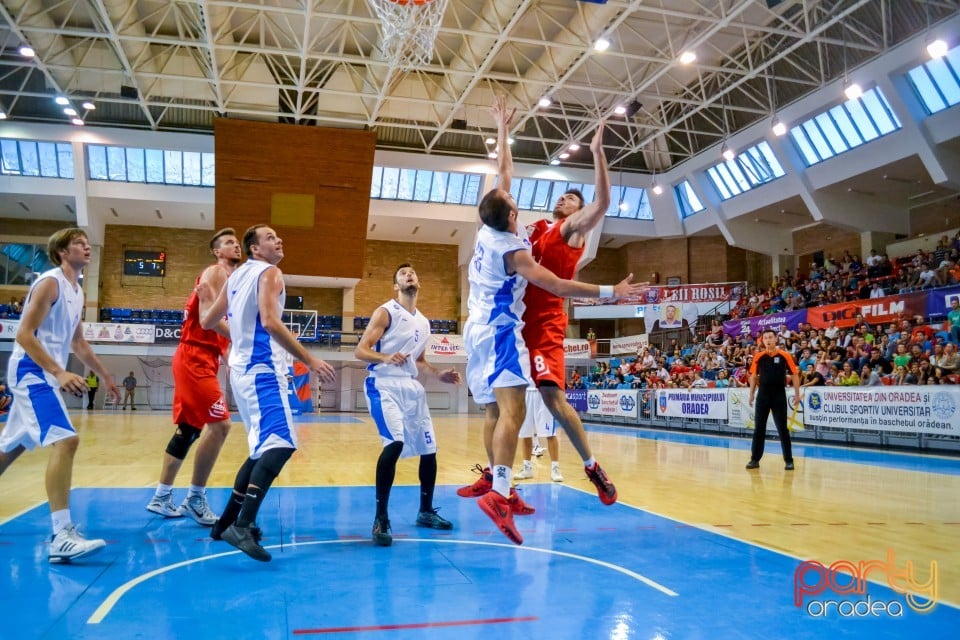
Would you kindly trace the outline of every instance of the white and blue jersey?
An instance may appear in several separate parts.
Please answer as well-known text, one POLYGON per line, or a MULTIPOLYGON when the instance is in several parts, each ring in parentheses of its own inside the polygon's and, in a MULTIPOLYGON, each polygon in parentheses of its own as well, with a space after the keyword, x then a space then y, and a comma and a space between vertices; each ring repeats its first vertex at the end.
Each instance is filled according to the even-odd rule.
MULTIPOLYGON (((21 445, 28 449, 52 444, 56 441, 75 436, 76 432, 70 421, 55 377, 41 368, 17 341, 8 362, 7 381, 13 400, 7 424, 0 436, 0 451, 9 451, 21 445)), ((23 312, 27 313, 33 303, 33 294, 39 283, 52 279, 56 280, 59 289, 58 296, 35 333, 36 337, 44 349, 61 368, 66 368, 71 349, 71 342, 79 324, 84 302, 82 289, 72 284, 59 267, 43 273, 32 285, 26 299, 23 312)))
POLYGON ((369 372, 365 385, 368 407, 384 446, 397 442, 404 442, 400 457, 421 456, 437 453, 437 446, 424 388, 417 379, 418 369, 416 362, 425 350, 430 334, 429 320, 419 311, 411 313, 394 299, 380 306, 389 314, 390 324, 373 348, 378 353, 402 353, 408 356, 404 364, 372 363, 367 367, 369 372))
MULTIPOLYGON (((272 339, 262 324, 259 308, 259 279, 271 265, 261 260, 248 260, 231 274, 227 281, 227 314, 231 337, 231 347, 229 358, 231 385, 240 415, 247 430, 249 452, 252 459, 258 459, 265 451, 275 448, 297 448, 297 438, 293 427, 287 389, 285 350, 272 339)), ((282 313, 285 302, 285 289, 277 299, 278 312, 282 313)))
POLYGON ((430 335, 430 325, 428 320, 418 309, 412 314, 396 300, 392 300, 379 307, 385 310, 390 319, 390 324, 372 350, 381 353, 402 353, 409 356, 403 365, 380 363, 370 363, 367 368, 371 375, 376 377, 399 376, 416 378, 419 374, 416 362, 426 348, 430 335))
MULTIPOLYGON (((258 304, 259 282, 261 275, 273 265, 261 260, 248 260, 234 271, 227 280, 227 315, 231 338, 231 346, 228 363, 231 369, 239 369, 245 372, 270 370, 286 374, 284 355, 284 349, 272 339, 262 325, 258 304)), ((285 303, 285 288, 277 300, 278 312, 282 314, 285 303)))
POLYGON ((497 231, 484 224, 479 230, 474 254, 468 266, 468 277, 470 288, 468 303, 468 318, 464 334, 464 340, 467 353, 467 382, 475 401, 480 404, 487 404, 495 401, 493 389, 500 387, 527 386, 530 380, 529 357, 522 335, 524 305, 523 298, 527 282, 519 273, 508 273, 505 261, 506 255, 518 251, 529 251, 531 246, 523 229, 517 234, 497 231))

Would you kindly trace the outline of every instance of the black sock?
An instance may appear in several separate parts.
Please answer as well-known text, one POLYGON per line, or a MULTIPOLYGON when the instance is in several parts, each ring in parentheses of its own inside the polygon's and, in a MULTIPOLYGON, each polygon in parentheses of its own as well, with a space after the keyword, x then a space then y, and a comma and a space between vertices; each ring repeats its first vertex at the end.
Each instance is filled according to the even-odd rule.
POLYGON ((266 451, 254 464, 245 493, 243 504, 236 522, 238 527, 249 527, 255 522, 259 509, 266 494, 282 467, 294 452, 292 448, 279 448, 266 451))
POLYGON ((437 463, 436 454, 424 455, 420 457, 419 473, 420 489, 420 512, 432 511, 433 507, 433 497, 437 473, 437 463))
POLYGON ((404 442, 394 442, 384 447, 377 461, 376 474, 376 519, 388 518, 388 505, 391 488, 394 481, 397 461, 399 460, 403 448, 404 442))
POLYGON ((250 475, 255 465, 256 461, 248 458, 241 467, 236 475, 233 490, 228 500, 223 512, 218 521, 215 527, 219 534, 235 522, 243 504, 245 490, 250 481, 250 475))

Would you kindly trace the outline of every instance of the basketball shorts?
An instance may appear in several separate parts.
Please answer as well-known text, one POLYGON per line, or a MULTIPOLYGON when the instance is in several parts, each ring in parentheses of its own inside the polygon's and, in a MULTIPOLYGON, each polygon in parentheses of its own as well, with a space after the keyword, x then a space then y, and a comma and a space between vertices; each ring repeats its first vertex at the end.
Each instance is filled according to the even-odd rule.
POLYGON ((47 376, 38 368, 39 373, 28 372, 17 381, 14 374, 8 377, 9 382, 15 380, 8 388, 13 398, 6 423, 0 433, 0 451, 8 452, 22 445, 27 450, 51 445, 58 441, 77 436, 76 431, 70 421, 63 398, 52 376, 47 376))
POLYGON ((218 379, 219 365, 219 357, 211 350, 188 344, 180 344, 172 358, 172 370, 174 382, 173 407, 173 421, 176 425, 185 423, 201 430, 205 424, 231 420, 218 379))
POLYGON ((258 459, 265 451, 276 448, 297 448, 297 440, 288 399, 288 384, 285 376, 272 370, 265 371, 257 369, 244 373, 231 368, 231 384, 237 406, 246 429, 250 458, 258 459))
POLYGON ((531 368, 534 383, 538 386, 545 381, 553 382, 561 389, 565 388, 565 360, 564 341, 567 323, 567 315, 561 311, 534 316, 525 314, 525 320, 530 317, 530 322, 526 323, 523 330, 524 339, 530 354, 531 368))
POLYGON ((543 437, 551 437, 556 435, 556 422, 543 400, 539 391, 535 388, 528 388, 526 392, 526 415, 519 434, 520 438, 543 437))
POLYGON ((401 457, 419 456, 437 453, 437 444, 424 388, 416 379, 397 376, 370 377, 365 380, 365 390, 369 411, 376 425, 384 446, 397 442, 404 442, 401 457))
POLYGON ((519 325, 513 324, 494 326, 469 322, 465 329, 464 342, 467 355, 466 377, 468 386, 476 403, 483 405, 495 402, 494 388, 528 386, 530 382, 529 357, 519 325))

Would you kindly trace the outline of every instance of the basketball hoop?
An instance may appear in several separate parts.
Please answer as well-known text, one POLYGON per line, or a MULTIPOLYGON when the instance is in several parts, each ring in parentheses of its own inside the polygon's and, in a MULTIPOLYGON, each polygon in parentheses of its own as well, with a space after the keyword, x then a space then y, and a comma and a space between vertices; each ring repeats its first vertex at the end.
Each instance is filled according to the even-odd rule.
POLYGON ((432 61, 434 46, 448 0, 367 0, 381 21, 382 31, 382 44, 381 48, 384 58, 405 69, 426 66, 432 61))

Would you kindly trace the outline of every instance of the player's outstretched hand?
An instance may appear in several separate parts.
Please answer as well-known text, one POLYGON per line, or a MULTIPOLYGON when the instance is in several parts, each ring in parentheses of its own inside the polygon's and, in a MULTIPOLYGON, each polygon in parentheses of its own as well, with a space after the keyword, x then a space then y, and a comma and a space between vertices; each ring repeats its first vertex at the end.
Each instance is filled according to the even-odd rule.
POLYGON ((309 365, 310 370, 314 372, 317 375, 321 382, 327 383, 331 383, 335 381, 335 370, 330 364, 323 360, 316 358, 311 358, 309 365))
POLYGON ((591 140, 590 145, 591 152, 595 155, 603 153, 603 136, 605 125, 605 120, 601 119, 598 123, 597 128, 593 137, 591 140))
POLYGON ((462 382, 462 378, 459 372, 455 369, 449 369, 447 370, 441 371, 438 377, 441 382, 458 385, 462 382))
POLYGON ((619 283, 614 286, 614 298, 620 298, 637 297, 643 293, 649 285, 649 282, 637 283, 633 283, 633 274, 631 273, 619 283))
POLYGON ((84 378, 76 374, 63 370, 55 376, 60 388, 64 391, 77 396, 80 396, 88 391, 88 387, 84 378))
POLYGON ((496 95, 493 104, 491 107, 491 112, 495 121, 499 124, 501 123, 508 126, 512 123, 513 118, 516 112, 516 108, 508 109, 506 96, 502 95, 496 95))

